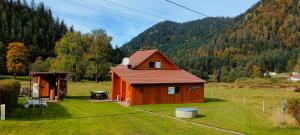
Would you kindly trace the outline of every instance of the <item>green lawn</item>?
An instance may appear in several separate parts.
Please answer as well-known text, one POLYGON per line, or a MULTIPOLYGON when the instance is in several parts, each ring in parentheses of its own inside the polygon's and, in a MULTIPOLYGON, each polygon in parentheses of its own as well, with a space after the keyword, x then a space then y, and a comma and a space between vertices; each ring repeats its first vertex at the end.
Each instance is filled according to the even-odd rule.
MULTIPOLYGON (((211 129, 206 128, 193 125, 168 118, 162 117, 122 106, 116 103, 100 103, 90 102, 88 97, 90 90, 94 90, 103 89, 110 90, 110 82, 102 82, 97 84, 93 82, 84 81, 76 83, 69 82, 68 87, 69 93, 69 97, 68 99, 58 103, 48 103, 49 106, 40 111, 38 107, 36 108, 23 109, 21 106, 24 101, 23 97, 19 99, 20 105, 9 117, 6 121, 0 121, 0 134, 8 134, 17 135, 21 134, 30 135, 53 134, 82 134, 86 135, 91 134, 124 135, 138 135, 142 134, 149 135, 159 135, 164 134, 168 135, 177 134, 195 135, 202 134, 225 134, 225 133, 211 129)), ((29 83, 21 81, 23 85, 29 83)))
MULTIPOLYGON (((165 134, 226 134, 212 129, 192 125, 187 123, 164 117, 159 116, 125 107, 115 103, 100 103, 90 102, 88 97, 90 90, 100 90, 98 89, 111 90, 111 82, 102 82, 97 84, 94 82, 85 81, 75 83, 68 81, 68 89, 69 99, 58 103, 49 103, 49 107, 40 112, 38 108, 23 109, 21 105, 24 99, 20 98, 20 105, 10 116, 7 121, 0 121, 0 134, 74 134, 129 134, 127 135, 142 134, 158 135, 165 134)), ((296 93, 289 89, 241 88, 230 88, 216 87, 208 84, 205 88, 206 103, 178 104, 146 105, 140 106, 134 106, 134 108, 147 110, 167 115, 174 116, 175 107, 194 107, 199 108, 200 116, 190 121, 237 131, 248 134, 300 134, 300 129, 294 128, 289 124, 284 127, 280 127, 276 121, 277 115, 279 111, 281 98, 296 97, 300 98, 300 93, 296 93), (265 102, 265 112, 262 112, 262 105, 263 99, 265 102), (244 96, 247 102, 244 103, 244 96)), ((21 83, 25 85, 29 83, 21 79, 21 83)))
POLYGON ((41 114, 39 112, 37 108, 26 110, 20 108, 15 112, 14 116, 9 118, 9 120, 0 122, 0 134, 26 134, 30 135, 39 134, 81 134, 105 134, 112 135, 125 134, 129 135, 136 134, 146 134, 150 135, 157 134, 204 134, 221 134, 220 132, 183 123, 178 123, 177 121, 162 117, 154 116, 153 115, 127 108, 114 103, 93 103, 86 100, 78 99, 69 99, 59 103, 51 103, 48 108, 43 110, 41 114))
POLYGON ((196 103, 190 104, 159 105, 153 105, 135 106, 139 108, 167 115, 174 116, 174 112, 175 108, 180 107, 192 107, 199 108, 201 116, 199 118, 193 119, 191 121, 234 130, 242 132, 248 134, 279 134, 277 135, 286 134, 300 134, 300 128, 294 128, 290 125, 286 124, 284 128, 280 127, 280 124, 276 126, 276 118, 280 120, 280 115, 276 117, 279 111, 281 98, 286 97, 284 98, 295 97, 300 98, 300 93, 296 93, 291 90, 293 89, 277 89, 247 88, 232 88, 212 87, 206 86, 205 91, 206 102, 201 104, 196 103), (265 102, 265 112, 263 112, 263 99, 265 102), (244 102, 244 96, 245 98, 245 105, 244 102))

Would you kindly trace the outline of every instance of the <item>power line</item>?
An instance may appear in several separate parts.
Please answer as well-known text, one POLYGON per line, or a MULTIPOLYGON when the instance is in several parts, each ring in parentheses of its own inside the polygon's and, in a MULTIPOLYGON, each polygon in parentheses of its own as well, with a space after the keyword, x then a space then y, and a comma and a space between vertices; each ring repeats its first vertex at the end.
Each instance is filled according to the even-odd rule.
POLYGON ((152 22, 156 22, 156 21, 146 18, 144 18, 137 16, 132 15, 123 11, 116 10, 112 8, 111 8, 101 5, 94 3, 88 2, 90 1, 83 0, 83 1, 91 6, 93 6, 95 8, 101 7, 106 9, 112 11, 112 10, 116 12, 122 13, 122 14, 127 16, 136 18, 143 21, 152 22))
POLYGON ((165 0, 168 2, 178 6, 185 9, 193 12, 201 15, 209 18, 213 18, 205 14, 192 9, 187 7, 174 2, 169 0, 165 0))
POLYGON ((129 7, 118 3, 107 0, 101 0, 115 5, 116 5, 130 10, 141 13, 149 15, 163 20, 170 20, 161 16, 159 16, 155 14, 141 10, 129 7))
POLYGON ((220 22, 224 23, 224 22, 229 24, 233 26, 234 25, 230 23, 222 20, 220 20, 210 16, 200 12, 187 7, 179 4, 175 2, 169 0, 165 0, 168 2, 175 5, 190 11, 195 13, 198 14, 199 14, 208 18, 210 18, 220 22))

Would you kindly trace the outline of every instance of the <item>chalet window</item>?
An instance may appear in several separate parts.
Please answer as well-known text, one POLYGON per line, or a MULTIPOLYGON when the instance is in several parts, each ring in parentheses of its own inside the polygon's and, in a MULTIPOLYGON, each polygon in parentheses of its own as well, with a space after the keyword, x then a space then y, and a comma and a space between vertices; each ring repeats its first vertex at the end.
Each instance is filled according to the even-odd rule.
POLYGON ((161 62, 155 62, 155 68, 161 68, 161 62))
POLYGON ((155 68, 155 62, 149 62, 149 68, 155 68))
POLYGON ((149 68, 157 68, 157 69, 161 68, 161 62, 149 62, 149 68))
POLYGON ((179 93, 180 87, 168 87, 168 95, 180 94, 179 93))

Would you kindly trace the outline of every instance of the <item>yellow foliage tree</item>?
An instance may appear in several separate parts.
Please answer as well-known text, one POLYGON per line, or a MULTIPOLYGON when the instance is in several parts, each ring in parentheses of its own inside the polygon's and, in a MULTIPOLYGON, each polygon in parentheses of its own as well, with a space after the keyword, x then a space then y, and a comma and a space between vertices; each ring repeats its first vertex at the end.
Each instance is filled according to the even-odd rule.
POLYGON ((12 42, 14 43, 9 43, 9 45, 7 48, 8 52, 7 50, 7 67, 8 73, 13 73, 15 79, 16 74, 25 74, 27 70, 29 59, 29 51, 26 46, 22 43, 18 42, 12 42))
POLYGON ((253 77, 261 77, 262 76, 262 72, 260 67, 258 65, 254 65, 252 66, 253 72, 253 77))

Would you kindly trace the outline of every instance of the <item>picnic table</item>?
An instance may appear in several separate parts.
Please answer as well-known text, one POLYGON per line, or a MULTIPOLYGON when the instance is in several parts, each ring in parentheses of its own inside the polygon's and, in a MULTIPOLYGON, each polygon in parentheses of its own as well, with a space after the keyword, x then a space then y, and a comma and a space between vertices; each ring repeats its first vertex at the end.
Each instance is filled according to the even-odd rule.
POLYGON ((110 92, 106 91, 90 91, 91 95, 91 99, 107 99, 108 97, 108 93, 110 92))

